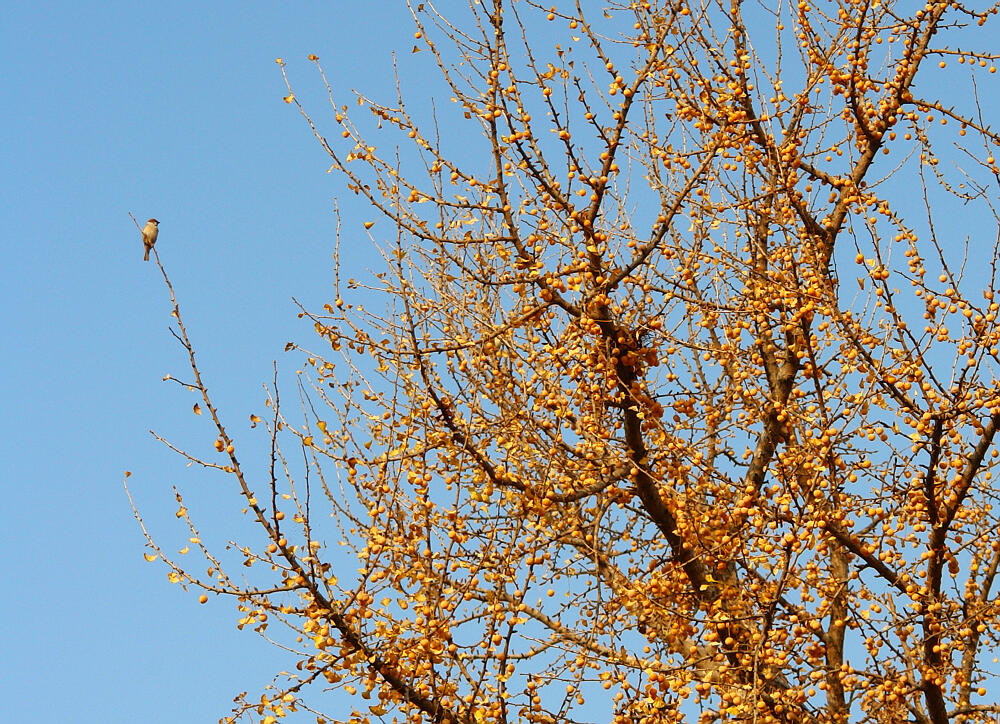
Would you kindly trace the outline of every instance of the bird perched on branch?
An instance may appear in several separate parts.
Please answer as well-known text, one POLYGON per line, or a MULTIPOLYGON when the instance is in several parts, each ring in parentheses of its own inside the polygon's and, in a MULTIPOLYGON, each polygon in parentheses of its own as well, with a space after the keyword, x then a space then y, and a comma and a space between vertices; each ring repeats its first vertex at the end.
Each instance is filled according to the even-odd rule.
POLYGON ((142 230, 142 238, 145 252, 144 255, 144 261, 149 261, 149 254, 155 243, 158 235, 158 220, 154 218, 150 218, 142 230))

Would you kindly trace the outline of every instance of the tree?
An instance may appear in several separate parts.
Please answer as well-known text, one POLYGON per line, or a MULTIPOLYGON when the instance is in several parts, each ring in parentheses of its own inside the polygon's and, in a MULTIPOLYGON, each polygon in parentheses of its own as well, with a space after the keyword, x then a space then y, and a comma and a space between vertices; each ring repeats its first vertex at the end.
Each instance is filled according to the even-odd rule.
POLYGON ((1000 624, 996 432, 1000 426, 997 165, 979 84, 996 70, 984 24, 998 11, 952 2, 644 2, 545 6, 528 0, 474 0, 462 19, 447 19, 429 2, 412 7, 417 49, 433 59, 452 101, 420 121, 402 96, 389 106, 360 95, 348 105, 329 86, 334 120, 313 120, 289 87, 289 94, 358 202, 392 223, 383 270, 371 284, 339 280, 335 300, 310 316, 327 352, 308 354, 313 389, 303 405, 304 428, 270 395, 271 470, 248 472, 204 385, 177 308, 179 331, 224 461, 199 460, 233 478, 260 536, 236 551, 262 581, 242 584, 213 552, 207 577, 166 557, 178 582, 238 598, 242 625, 287 624, 297 666, 258 701, 242 701, 235 713, 274 720, 301 708, 320 713, 327 687, 359 695, 351 721, 524 722, 988 722, 1000 718, 993 653, 1000 624), (481 143, 456 150, 454 136, 471 123, 481 143), (282 451, 300 448, 308 461, 297 476, 282 451), (336 557, 338 540, 361 561, 359 571, 336 557))

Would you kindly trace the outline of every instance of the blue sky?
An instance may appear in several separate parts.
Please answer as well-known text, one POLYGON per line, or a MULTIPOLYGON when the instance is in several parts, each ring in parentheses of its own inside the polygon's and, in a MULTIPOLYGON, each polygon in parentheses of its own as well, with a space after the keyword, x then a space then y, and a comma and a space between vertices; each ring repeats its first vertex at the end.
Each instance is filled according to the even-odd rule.
MULTIPOLYGON (((4 331, 2 445, 4 571, 0 719, 27 723, 214 721, 229 712, 233 696, 248 688, 254 696, 283 663, 264 641, 236 630, 233 602, 214 599, 205 606, 166 581, 164 568, 143 562, 143 540, 122 488, 124 471, 152 529, 169 545, 178 537, 171 486, 179 485, 202 510, 234 502, 224 480, 190 469, 148 435, 151 428, 198 450, 212 439, 203 419, 190 415, 193 398, 161 377, 184 372, 184 360, 168 332, 169 301, 154 264, 143 264, 141 242, 128 213, 161 220, 158 250, 172 277, 210 386, 238 437, 246 434, 248 412, 263 409, 261 383, 271 376, 272 359, 293 375, 297 360, 282 351, 288 340, 311 341, 311 329, 297 319, 293 296, 314 308, 330 297, 335 219, 332 211, 340 180, 325 173, 329 163, 293 107, 281 102, 285 91, 275 58, 282 55, 306 94, 316 87, 309 52, 321 56, 334 83, 391 90, 391 50, 412 47, 412 28, 401 2, 337 2, 97 3, 41 2, 7 4, 0 25, 4 107, 0 217, 6 260, 1 287, 4 331)), ((364 248, 346 239, 341 255, 356 269, 377 264, 364 248)), ((322 115, 324 95, 313 94, 313 109, 322 115)))

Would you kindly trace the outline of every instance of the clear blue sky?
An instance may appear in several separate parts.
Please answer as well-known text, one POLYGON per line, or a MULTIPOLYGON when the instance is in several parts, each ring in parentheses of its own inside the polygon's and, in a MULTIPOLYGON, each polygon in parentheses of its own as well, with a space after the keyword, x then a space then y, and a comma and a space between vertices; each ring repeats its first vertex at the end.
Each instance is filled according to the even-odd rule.
MULTIPOLYGON (((160 377, 184 372, 184 359, 168 333, 169 301, 154 264, 143 264, 141 243, 128 213, 162 220, 158 249, 172 276, 210 385, 237 436, 245 436, 248 412, 263 410, 261 384, 270 377, 273 358, 291 375, 298 361, 282 351, 287 340, 311 341, 311 328, 297 319, 292 295, 314 308, 331 296, 335 196, 344 193, 337 178, 324 174, 329 163, 285 94, 275 57, 283 56, 319 115, 325 110, 307 54, 319 54, 335 83, 391 92, 391 50, 412 48, 412 29, 402 2, 329 2, 101 3, 39 2, 6 4, 0 26, 4 100, 0 224, 4 248, 2 394, 3 570, 0 720, 15 722, 209 722, 229 713, 232 697, 247 688, 255 696, 282 664, 270 647, 253 634, 237 632, 233 602, 214 599, 205 606, 166 581, 164 567, 143 562, 143 541, 122 488, 124 470, 151 527, 169 544, 184 541, 173 517, 172 484, 187 492, 207 529, 213 504, 233 503, 226 481, 188 468, 149 436, 149 428, 202 450, 210 439, 205 419, 191 416, 191 397, 160 377)), ((355 268, 376 266, 365 248, 346 239, 343 255, 355 268)))

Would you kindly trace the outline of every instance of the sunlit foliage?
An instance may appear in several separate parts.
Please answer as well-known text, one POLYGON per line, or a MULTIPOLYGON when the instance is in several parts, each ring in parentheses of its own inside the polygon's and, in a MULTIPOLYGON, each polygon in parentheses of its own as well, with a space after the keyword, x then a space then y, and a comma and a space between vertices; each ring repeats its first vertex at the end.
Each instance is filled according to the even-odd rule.
POLYGON ((378 243, 386 263, 373 280, 339 264, 335 297, 310 313, 323 349, 310 353, 305 427, 269 399, 274 458, 270 471, 245 471, 207 393, 200 402, 217 426, 220 461, 201 460, 234 479, 262 536, 237 552, 270 575, 251 586, 211 555, 208 577, 168 560, 175 580, 239 599, 243 627, 284 621, 292 635, 270 631, 298 661, 260 700, 240 700, 235 715, 270 721, 307 709, 320 721, 353 708, 349 721, 464 722, 996 722, 999 545, 995 438, 1000 422, 997 256, 998 137, 988 125, 995 88, 993 6, 952 2, 556 2, 476 0, 451 17, 429 2, 412 5, 415 51, 432 60, 443 89, 431 109, 420 89, 403 87, 394 102, 347 95, 331 82, 328 114, 296 96, 284 60, 289 105, 300 110, 347 187, 341 199, 377 221, 340 231, 343 244, 378 243), (282 453, 301 446, 308 460, 296 476, 282 453))

